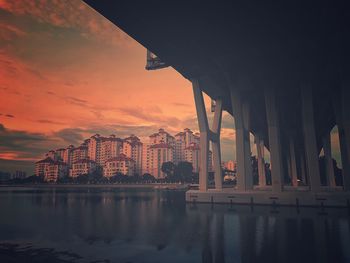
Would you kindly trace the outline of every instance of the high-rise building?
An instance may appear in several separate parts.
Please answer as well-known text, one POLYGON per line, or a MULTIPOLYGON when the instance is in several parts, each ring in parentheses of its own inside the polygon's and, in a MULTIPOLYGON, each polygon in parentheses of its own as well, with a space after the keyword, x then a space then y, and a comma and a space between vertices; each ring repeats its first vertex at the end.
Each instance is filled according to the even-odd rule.
POLYGON ((192 163, 193 168, 193 172, 197 173, 199 172, 200 154, 200 150, 199 145, 193 142, 189 145, 189 146, 185 148, 184 153, 185 157, 185 161, 192 163))
POLYGON ((96 162, 87 158, 83 159, 81 159, 77 161, 73 162, 72 167, 70 170, 70 177, 76 177, 80 175, 85 175, 93 173, 96 169, 97 167, 96 162))
POLYGON ((150 173, 150 147, 152 144, 148 142, 144 143, 143 142, 142 153, 142 175, 146 173, 150 173))
POLYGON ((163 128, 159 129, 158 133, 155 133, 149 136, 149 141, 151 144, 155 144, 164 143, 171 145, 173 148, 175 144, 175 138, 163 129, 161 129, 163 128))
POLYGON ((106 161, 111 158, 115 157, 122 153, 123 141, 122 139, 115 137, 115 135, 111 135, 108 137, 99 137, 101 138, 101 142, 100 153, 97 155, 101 157, 96 161, 99 166, 103 167, 106 161))
POLYGON ((86 142, 88 149, 88 155, 89 159, 95 161, 98 166, 103 167, 106 160, 111 159, 109 158, 115 157, 122 153, 123 141, 122 139, 118 138, 114 135, 110 135, 109 137, 103 137, 98 134, 94 134, 96 135, 91 136, 86 142))
POLYGON ((49 158, 53 160, 56 160, 56 154, 54 150, 51 150, 44 155, 46 156, 44 157, 49 158))
POLYGON ((78 161, 84 159, 88 158, 88 147, 83 145, 79 146, 79 147, 72 149, 71 155, 72 153, 72 164, 73 164, 78 161))
POLYGON ((49 157, 45 157, 47 158, 40 160, 35 163, 35 175, 37 176, 44 177, 45 171, 47 166, 53 162, 55 161, 51 158, 49 157))
POLYGON ((103 170, 105 178, 106 177, 111 177, 117 174, 118 173, 120 173, 127 176, 133 176, 135 173, 135 161, 132 159, 123 154, 121 154, 117 156, 106 160, 103 170))
POLYGON ((160 179, 165 178, 165 174, 161 171, 162 164, 166 162, 172 162, 174 161, 173 157, 174 149, 172 145, 165 143, 161 142, 156 144, 150 145, 149 150, 149 173, 153 175, 156 179, 160 179))
POLYGON ((100 135, 98 134, 94 134, 96 135, 91 136, 86 142, 88 150, 88 157, 89 159, 94 161, 99 164, 101 163, 101 145, 102 139, 100 135))
POLYGON ((74 148, 74 146, 73 145, 69 145, 65 150, 63 154, 63 162, 64 162, 69 166, 67 167, 71 168, 73 161, 73 156, 72 152, 74 148))
POLYGON ((142 174, 149 173, 158 179, 160 178, 164 178, 165 174, 161 170, 162 164, 169 161, 174 162, 175 148, 175 138, 163 129, 159 129, 158 133, 155 133, 149 136, 149 143, 144 143, 142 153, 142 174))
POLYGON ((191 129, 185 128, 183 132, 180 132, 175 135, 175 150, 174 161, 177 165, 178 162, 184 161, 186 160, 185 153, 185 149, 191 145, 195 144, 199 146, 199 137, 190 130, 191 129))
POLYGON ((139 175, 143 174, 142 173, 142 159, 143 159, 142 155, 143 153, 142 152, 143 144, 137 136, 133 135, 130 136, 124 139, 124 143, 127 145, 127 150, 124 152, 123 153, 135 161, 135 173, 139 175), (130 151, 129 149, 129 144, 130 146, 130 151))
POLYGON ((47 165, 45 166, 44 177, 44 181, 49 182, 58 182, 56 181, 60 178, 62 178, 67 175, 68 169, 67 164, 61 161, 57 161, 51 160, 51 162, 47 165))
POLYGON ((62 148, 58 148, 60 149, 56 149, 55 152, 55 159, 53 160, 62 161, 63 161, 65 152, 66 149, 62 148))

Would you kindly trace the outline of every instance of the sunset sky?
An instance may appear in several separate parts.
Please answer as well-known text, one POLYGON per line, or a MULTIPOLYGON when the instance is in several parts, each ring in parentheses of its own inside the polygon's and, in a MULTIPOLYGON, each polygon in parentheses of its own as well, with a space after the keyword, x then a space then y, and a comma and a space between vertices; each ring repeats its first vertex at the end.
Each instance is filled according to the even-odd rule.
MULTIPOLYGON (((40 0, 36 1, 24 0, 19 1, 7 0, 0 0, 0 171, 10 171, 21 169, 32 172, 34 167, 33 162, 41 158, 46 151, 71 144, 78 145, 86 138, 96 133, 103 135, 115 134, 121 138, 133 133, 146 140, 148 135, 155 132, 161 127, 174 134, 187 127, 198 132, 195 109, 191 87, 191 83, 171 68, 154 71, 145 71, 146 49, 80 0, 40 0)), ((223 160, 233 159, 234 136, 233 120, 228 114, 224 114, 223 123, 223 160)), ((205 99, 209 106, 209 99, 205 99)))

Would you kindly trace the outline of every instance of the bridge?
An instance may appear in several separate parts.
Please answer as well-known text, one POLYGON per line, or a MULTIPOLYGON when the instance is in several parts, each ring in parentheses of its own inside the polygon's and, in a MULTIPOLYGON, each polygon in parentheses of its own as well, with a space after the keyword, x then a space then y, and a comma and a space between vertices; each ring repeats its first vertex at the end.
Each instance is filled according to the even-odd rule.
POLYGON ((89 5, 115 24, 161 59, 162 66, 170 65, 192 83, 200 131, 201 163, 199 179, 199 190, 186 192, 186 199, 190 202, 216 202, 246 204, 267 204, 321 206, 350 206, 350 103, 349 56, 350 36, 346 27, 350 23, 349 8, 344 1, 321 1, 316 3, 312 1, 267 2, 255 1, 131 1, 83 0, 89 5), (222 184, 220 146, 221 117, 223 109, 234 116, 236 135, 237 183, 235 189, 225 189, 222 184), (330 132, 336 125, 338 129, 342 166, 342 185, 336 185, 331 151, 330 132), (254 185, 252 176, 250 134, 254 135, 257 148, 259 179, 258 186, 254 185), (213 125, 209 128, 202 92, 208 94, 216 103, 213 125), (208 158, 210 141, 212 146, 215 176, 215 188, 210 188, 208 182, 208 158), (271 167, 271 185, 267 185, 264 166, 263 149, 269 150, 271 167), (321 150, 324 154, 326 163, 325 178, 321 176, 319 157, 321 150))

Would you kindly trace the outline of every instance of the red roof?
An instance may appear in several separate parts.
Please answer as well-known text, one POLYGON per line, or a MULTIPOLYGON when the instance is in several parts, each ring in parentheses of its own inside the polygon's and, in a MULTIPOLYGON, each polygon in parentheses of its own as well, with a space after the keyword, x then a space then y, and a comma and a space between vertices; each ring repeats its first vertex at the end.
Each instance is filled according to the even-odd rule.
POLYGON ((36 162, 36 164, 45 163, 57 165, 68 165, 64 162, 60 161, 56 161, 49 157, 48 157, 44 159, 36 162))
POLYGON ((36 164, 41 163, 54 163, 54 160, 52 158, 48 157, 47 158, 37 161, 36 164))

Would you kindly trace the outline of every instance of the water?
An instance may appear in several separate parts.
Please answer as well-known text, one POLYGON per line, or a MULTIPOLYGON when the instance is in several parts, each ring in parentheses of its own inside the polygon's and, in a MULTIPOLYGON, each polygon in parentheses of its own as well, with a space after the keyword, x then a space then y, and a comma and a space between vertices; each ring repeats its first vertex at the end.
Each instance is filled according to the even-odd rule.
POLYGON ((1 187, 0 192, 0 262, 164 262, 168 263, 173 262, 350 262, 350 221, 348 210, 338 209, 323 210, 313 209, 280 208, 219 205, 201 205, 185 204, 184 192, 147 189, 97 188, 10 188, 1 187))

